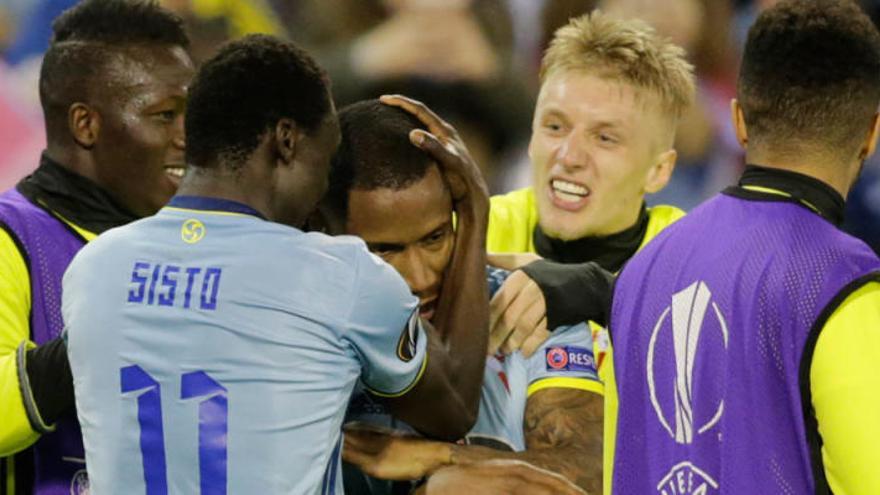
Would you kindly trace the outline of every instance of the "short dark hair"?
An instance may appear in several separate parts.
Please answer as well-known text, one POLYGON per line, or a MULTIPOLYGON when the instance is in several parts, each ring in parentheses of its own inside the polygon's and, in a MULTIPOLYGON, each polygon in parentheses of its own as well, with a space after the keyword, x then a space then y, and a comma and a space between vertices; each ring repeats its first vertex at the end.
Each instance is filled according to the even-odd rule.
POLYGON ((430 167, 436 165, 432 158, 409 141, 409 133, 414 129, 426 129, 416 117, 401 109, 383 104, 377 98, 358 102, 346 107, 339 112, 341 142, 332 160, 328 189, 323 203, 337 218, 348 218, 348 197, 351 190, 356 189, 369 191, 383 188, 402 189, 425 177, 430 167))
POLYGON ((830 151, 850 153, 861 142, 880 101, 880 35, 870 20, 852 0, 814 0, 808 1, 786 0, 763 12, 749 31, 738 82, 738 95, 751 141, 778 144, 814 144, 830 151))
POLYGON ((289 118, 309 132, 316 130, 331 110, 329 82, 325 73, 307 53, 290 42, 269 35, 251 35, 226 44, 201 67, 191 87, 185 119, 187 163, 199 167, 217 166, 222 161, 226 166, 237 167, 256 149, 262 136, 282 118, 289 118))
POLYGON ((189 46, 189 40, 181 19, 152 0, 86 0, 62 13, 53 23, 53 36, 42 63, 39 84, 41 102, 46 118, 66 116, 67 109, 74 101, 86 99, 97 86, 95 79, 106 76, 106 67, 115 52, 139 45, 178 46, 185 49, 189 46))

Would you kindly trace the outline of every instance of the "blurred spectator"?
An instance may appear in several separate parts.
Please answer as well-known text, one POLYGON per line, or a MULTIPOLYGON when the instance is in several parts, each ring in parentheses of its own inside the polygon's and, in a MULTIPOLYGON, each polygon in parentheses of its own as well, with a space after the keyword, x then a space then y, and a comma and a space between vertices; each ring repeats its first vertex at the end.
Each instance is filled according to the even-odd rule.
POLYGON ((77 0, 40 0, 33 2, 11 2, 10 5, 19 7, 9 12, 20 17, 10 25, 17 26, 10 45, 4 50, 3 57, 9 65, 13 66, 35 57, 40 58, 47 48, 51 34, 51 23, 60 13, 77 3, 77 0))
POLYGON ((46 146, 42 120, 38 107, 22 103, 28 101, 22 93, 23 86, 17 73, 11 71, 5 62, 0 61, 0 191, 7 190, 37 166, 42 149, 46 146))
POLYGON ((874 251, 880 254, 880 157, 875 156, 866 163, 859 181, 850 192, 848 197, 844 229, 869 244, 874 251))
MULTIPOLYGON (((330 74, 339 106, 386 92, 400 92, 424 100, 457 125, 484 168, 493 192, 503 192, 529 183, 530 175, 524 140, 530 128, 539 61, 548 38, 571 17, 600 8, 616 15, 640 17, 687 50, 698 74, 698 104, 683 119, 677 136, 678 166, 671 184, 648 202, 665 202, 689 209, 734 180, 742 165, 742 153, 731 132, 728 103, 735 93, 735 76, 744 34, 759 11, 777 0, 248 0, 158 0, 185 18, 193 41, 191 54, 196 62, 210 56, 222 42, 256 31, 289 37, 311 50, 330 74)), ((48 44, 52 19, 78 0, 0 0, 0 108, 0 187, 9 186, 35 167, 41 146, 42 124, 36 83, 41 56, 48 44)), ((867 163, 863 177, 851 193, 847 229, 880 248, 880 157, 867 163)), ((875 22, 880 18, 880 0, 859 0, 875 22)))
POLYGON ((414 92, 420 92, 424 101, 446 118, 469 130, 462 133, 465 142, 478 153, 492 190, 499 191, 492 177, 504 177, 506 169, 499 169, 503 151, 525 134, 530 120, 533 97, 526 89, 524 78, 511 63, 512 32, 509 13, 504 0, 308 0, 299 12, 302 17, 289 27, 293 37, 312 47, 319 61, 331 75, 334 96, 339 106, 385 93, 399 92, 418 98, 414 92))
POLYGON ((675 147, 678 152, 677 166, 669 185, 662 191, 649 199, 649 203, 668 203, 687 209, 692 208, 733 181, 741 170, 743 153, 733 137, 733 130, 729 123, 729 102, 735 93, 734 47, 728 26, 732 19, 732 11, 728 2, 708 0, 669 0, 662 2, 647 0, 601 0, 598 7, 613 15, 639 18, 650 24, 662 35, 671 39, 685 50, 695 67, 698 85, 696 102, 682 117, 676 137, 675 147))
POLYGON ((163 6, 176 13, 184 19, 192 42, 189 50, 193 61, 197 64, 211 56, 223 42, 253 33, 262 33, 285 37, 286 34, 271 4, 264 0, 160 0, 163 6))

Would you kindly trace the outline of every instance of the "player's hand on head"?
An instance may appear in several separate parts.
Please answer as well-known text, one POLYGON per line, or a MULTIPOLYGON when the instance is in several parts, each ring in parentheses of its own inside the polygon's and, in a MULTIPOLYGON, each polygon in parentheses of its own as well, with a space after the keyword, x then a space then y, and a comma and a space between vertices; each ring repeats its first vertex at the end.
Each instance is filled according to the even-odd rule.
POLYGON ((390 480, 416 480, 428 475, 440 467, 450 462, 451 454, 450 445, 371 426, 360 424, 348 424, 344 429, 345 434, 342 456, 344 460, 359 467, 364 473, 376 478, 390 480))
POLYGON ((500 351, 506 354, 521 350, 526 357, 530 356, 551 336, 547 327, 546 306, 544 296, 538 285, 522 271, 514 271, 490 301, 490 318, 489 355, 500 351))
POLYGON ((436 471, 418 493, 424 495, 493 495, 497 494, 514 495, 586 495, 588 494, 561 475, 534 466, 520 460, 492 460, 470 464, 445 467, 436 471))
POLYGON ((435 114, 432 110, 422 103, 401 95, 384 95, 379 99, 382 103, 403 109, 418 118, 427 127, 427 132, 420 129, 413 130, 410 134, 410 138, 414 145, 431 154, 439 164, 449 185, 453 200, 457 202, 468 200, 488 205, 488 187, 478 165, 474 161, 463 141, 454 127, 435 114))

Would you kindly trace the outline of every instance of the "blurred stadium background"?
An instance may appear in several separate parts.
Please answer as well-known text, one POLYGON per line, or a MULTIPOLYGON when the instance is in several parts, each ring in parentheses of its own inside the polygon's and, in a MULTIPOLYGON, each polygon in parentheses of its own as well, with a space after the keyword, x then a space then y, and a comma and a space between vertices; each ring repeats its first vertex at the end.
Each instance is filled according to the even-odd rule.
MULTIPOLYGON (((222 42, 248 33, 263 32, 287 37, 309 50, 330 73, 338 106, 388 92, 403 93, 424 101, 458 127, 478 162, 483 166, 493 194, 529 184, 530 172, 526 154, 541 51, 554 30, 572 17, 599 8, 625 16, 640 17, 685 48, 696 69, 699 87, 697 103, 684 118, 676 140, 680 158, 671 185, 648 201, 670 203, 688 210, 735 180, 745 163, 729 122, 729 101, 734 94, 737 65, 746 30, 759 11, 774 0, 159 0, 186 20, 193 41, 192 56, 197 62, 209 56, 222 42)), ((77 0, 0 0, 0 190, 6 190, 36 167, 44 141, 37 86, 41 56, 47 46, 52 19, 77 0)), ((849 199, 846 228, 880 252, 880 157, 874 156, 866 165, 860 181, 849 199)), ((880 0, 861 0, 862 6, 876 21, 880 21, 880 0)))

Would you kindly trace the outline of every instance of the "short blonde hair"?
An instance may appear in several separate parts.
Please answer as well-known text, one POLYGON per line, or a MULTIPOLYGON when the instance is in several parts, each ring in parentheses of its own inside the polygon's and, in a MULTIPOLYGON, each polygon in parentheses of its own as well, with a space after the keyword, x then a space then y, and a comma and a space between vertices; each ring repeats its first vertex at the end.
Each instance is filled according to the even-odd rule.
POLYGON ((592 13, 571 19, 569 23, 557 30, 542 60, 540 79, 542 83, 552 74, 562 71, 578 70, 593 73, 598 76, 619 79, 636 87, 650 90, 659 96, 664 108, 678 118, 693 101, 695 89, 693 67, 685 58, 685 51, 680 47, 657 35, 654 29, 644 22, 636 19, 616 19, 597 10, 592 13))

